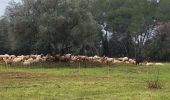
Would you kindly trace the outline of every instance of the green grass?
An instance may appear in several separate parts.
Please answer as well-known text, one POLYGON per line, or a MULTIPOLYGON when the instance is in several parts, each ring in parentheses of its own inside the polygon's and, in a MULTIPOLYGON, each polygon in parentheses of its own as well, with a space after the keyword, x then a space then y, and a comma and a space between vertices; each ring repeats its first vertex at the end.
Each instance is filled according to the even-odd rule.
POLYGON ((147 67, 145 66, 123 65, 113 65, 108 70, 108 67, 84 68, 79 68, 81 69, 75 67, 71 68, 67 67, 61 68, 63 67, 55 67, 49 68, 49 66, 39 67, 35 66, 29 67, 4 66, 0 65, 0 100, 170 100, 170 64, 166 64, 163 66, 151 66, 147 67), (146 85, 147 85, 147 81, 152 79, 156 79, 157 73, 159 69, 160 73, 160 79, 163 84, 163 89, 148 89, 146 85))

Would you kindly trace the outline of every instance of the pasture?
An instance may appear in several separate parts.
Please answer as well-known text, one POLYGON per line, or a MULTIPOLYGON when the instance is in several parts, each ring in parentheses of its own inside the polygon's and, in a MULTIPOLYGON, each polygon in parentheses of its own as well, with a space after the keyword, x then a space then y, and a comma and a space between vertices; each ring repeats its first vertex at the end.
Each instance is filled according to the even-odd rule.
POLYGON ((74 66, 76 67, 60 67, 47 65, 41 66, 27 66, 23 67, 19 66, 10 66, 0 65, 0 100, 166 100, 170 99, 170 64, 164 64, 164 66, 141 66, 121 64, 119 65, 116 64, 109 67, 108 66, 102 67, 80 67, 74 66), (156 79, 158 71, 159 69, 159 79, 163 85, 163 89, 151 89, 147 88, 147 81, 156 79))

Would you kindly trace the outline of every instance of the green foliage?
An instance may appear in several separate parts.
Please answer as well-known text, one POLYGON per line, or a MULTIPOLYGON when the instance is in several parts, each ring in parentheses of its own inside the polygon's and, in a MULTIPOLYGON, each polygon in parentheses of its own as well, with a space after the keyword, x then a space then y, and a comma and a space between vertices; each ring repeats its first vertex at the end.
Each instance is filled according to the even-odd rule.
MULTIPOLYGON (((109 56, 149 57, 153 57, 157 55, 156 59, 162 59, 166 57, 163 55, 169 55, 169 45, 164 45, 162 49, 156 47, 163 44, 161 40, 164 35, 158 35, 160 34, 164 34, 168 35, 168 32, 164 30, 156 33, 155 28, 160 21, 168 22, 170 19, 169 7, 170 1, 168 0, 162 0, 158 3, 154 0, 49 0, 22 0, 21 3, 10 2, 6 10, 4 17, 5 21, 1 19, 1 30, 0 34, 2 35, 6 34, 5 38, 1 39, 2 46, 6 48, 11 52, 19 54, 42 53, 69 53, 80 54, 93 55, 98 54, 102 55, 102 53, 109 56), (113 36, 108 37, 110 33, 113 36), (6 41, 6 39, 10 41, 6 41)), ((168 44, 168 38, 164 43, 168 44)))
POLYGON ((58 52, 65 47, 70 46, 74 47, 75 48, 81 48, 82 45, 88 45, 92 47, 94 47, 94 43, 96 39, 98 30, 98 26, 92 15, 90 11, 89 12, 88 2, 84 0, 80 0, 79 2, 75 2, 59 0, 50 0, 52 1, 44 0, 30 0, 32 1, 23 0, 21 4, 17 4, 13 2, 8 6, 7 11, 7 17, 9 20, 10 25, 9 29, 11 30, 9 33, 11 41, 12 49, 13 50, 15 51, 22 50, 18 52, 25 53, 45 53, 58 52), (14 13, 15 15, 12 14, 14 13), (79 44, 74 44, 77 43, 79 44))
POLYGON ((0 19, 0 53, 6 53, 8 50, 10 46, 8 43, 9 43, 8 38, 8 34, 7 36, 8 30, 8 22, 5 18, 1 18, 3 19, 0 19))

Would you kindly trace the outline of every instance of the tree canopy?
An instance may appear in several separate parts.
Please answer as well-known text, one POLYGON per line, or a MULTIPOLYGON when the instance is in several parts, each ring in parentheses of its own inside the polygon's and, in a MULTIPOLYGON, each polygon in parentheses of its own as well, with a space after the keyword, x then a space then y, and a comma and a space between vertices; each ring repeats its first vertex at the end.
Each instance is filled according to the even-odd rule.
POLYGON ((165 28, 169 25, 170 15, 170 0, 161 0, 158 3, 157 0, 22 0, 19 4, 13 1, 9 2, 9 5, 7 6, 5 14, 1 17, 0 22, 0 54, 8 53, 23 54, 58 53, 69 53, 85 55, 115 56, 142 57, 148 57, 154 60, 166 60, 170 59, 168 56, 170 55, 170 50, 168 45, 170 40, 168 28, 165 28))

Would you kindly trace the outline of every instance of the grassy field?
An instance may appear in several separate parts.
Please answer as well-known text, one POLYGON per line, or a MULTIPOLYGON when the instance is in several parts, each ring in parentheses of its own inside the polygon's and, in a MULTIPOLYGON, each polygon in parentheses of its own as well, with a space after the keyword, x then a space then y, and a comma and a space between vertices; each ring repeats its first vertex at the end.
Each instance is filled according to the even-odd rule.
POLYGON ((59 67, 55 67, 50 68, 46 66, 42 67, 35 67, 37 66, 28 67, 0 66, 0 100, 170 100, 170 64, 166 64, 163 66, 153 66, 145 67, 147 66, 121 65, 114 65, 109 68, 107 67, 89 68, 91 67, 85 68, 80 68, 72 67, 74 68, 64 67, 65 68, 59 67), (163 89, 147 89, 147 81, 156 79, 158 70, 161 72, 159 76, 160 80, 163 84, 163 89))

